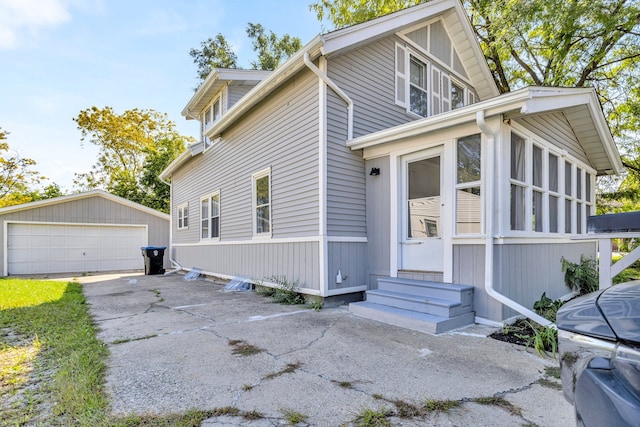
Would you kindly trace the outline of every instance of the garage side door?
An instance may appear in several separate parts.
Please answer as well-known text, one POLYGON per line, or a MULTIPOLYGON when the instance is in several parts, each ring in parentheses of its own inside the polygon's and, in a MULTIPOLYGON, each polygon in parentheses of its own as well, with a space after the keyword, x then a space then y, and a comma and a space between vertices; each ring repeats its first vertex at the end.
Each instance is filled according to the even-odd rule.
POLYGON ((139 247, 147 245, 146 227, 141 226, 79 225, 9 223, 7 231, 7 264, 9 274, 35 274, 130 270, 144 268, 144 262, 139 247))

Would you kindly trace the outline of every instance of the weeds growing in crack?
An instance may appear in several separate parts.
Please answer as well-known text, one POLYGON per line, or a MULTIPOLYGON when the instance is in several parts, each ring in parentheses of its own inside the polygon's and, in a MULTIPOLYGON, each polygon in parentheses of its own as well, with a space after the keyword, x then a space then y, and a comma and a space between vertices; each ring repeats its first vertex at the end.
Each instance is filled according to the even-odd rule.
POLYGON ((489 405, 498 407, 506 410, 512 414, 518 416, 522 416, 521 409, 502 397, 490 396, 492 397, 485 397, 475 398, 471 400, 474 402, 483 405, 489 405))
POLYGON ((308 416, 294 410, 285 408, 283 408, 278 410, 284 415, 286 422, 292 425, 297 425, 295 424, 301 423, 307 420, 308 416))
POLYGON ((559 367, 555 366, 553 367, 545 367, 545 374, 550 377, 554 378, 559 379, 561 378, 560 369, 559 367))
POLYGON ((266 380, 275 378, 282 375, 290 373, 293 373, 302 366, 302 363, 298 361, 298 362, 286 364, 288 365, 285 368, 280 371, 266 375, 263 379, 267 379, 266 380))
POLYGON ((242 340, 230 340, 229 345, 233 347, 232 353, 238 355, 245 356, 249 356, 257 354, 263 352, 265 350, 253 345, 249 344, 242 340))
POLYGON ((149 339, 158 336, 157 334, 151 334, 153 335, 141 336, 143 337, 132 338, 118 339, 111 342, 112 345, 122 344, 124 343, 149 339))
POLYGON ((555 381, 543 378, 544 379, 540 379, 537 383, 543 387, 555 390, 561 390, 563 386, 559 383, 555 381))
POLYGON ((462 405, 462 401, 452 400, 443 400, 429 399, 425 401, 424 410, 428 413, 447 413, 451 410, 456 408, 462 405))
POLYGON ((394 414, 392 411, 386 408, 383 408, 376 411, 368 408, 361 409, 361 411, 353 421, 353 425, 356 427, 389 427, 393 424, 387 419, 394 414))

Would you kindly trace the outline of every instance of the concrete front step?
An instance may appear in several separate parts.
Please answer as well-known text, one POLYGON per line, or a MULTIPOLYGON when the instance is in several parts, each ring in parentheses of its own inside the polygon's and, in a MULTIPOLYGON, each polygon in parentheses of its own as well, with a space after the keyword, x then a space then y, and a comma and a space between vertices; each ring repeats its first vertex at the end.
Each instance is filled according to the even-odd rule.
POLYGON ((446 299, 456 301, 460 301, 463 306, 473 305, 473 286, 447 283, 433 282, 399 278, 378 278, 378 290, 389 291, 426 297, 446 299))
POLYGON ((449 318, 392 307, 373 303, 369 301, 364 301, 349 304, 349 311, 358 316, 409 329, 434 334, 438 334, 474 323, 476 315, 472 312, 449 318))
POLYGON ((444 317, 453 317, 465 314, 473 311, 473 306, 469 304, 464 305, 459 301, 454 300, 403 293, 378 289, 367 291, 366 296, 366 301, 374 303, 412 311, 444 317))

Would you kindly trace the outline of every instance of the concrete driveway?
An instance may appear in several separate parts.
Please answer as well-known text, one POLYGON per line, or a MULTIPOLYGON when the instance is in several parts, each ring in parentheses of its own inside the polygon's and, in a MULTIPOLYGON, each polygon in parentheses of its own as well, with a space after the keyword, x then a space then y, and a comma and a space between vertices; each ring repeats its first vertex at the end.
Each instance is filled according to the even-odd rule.
POLYGON ((350 425, 365 410, 388 410, 394 414, 387 419, 397 426, 566 426, 575 424, 572 407, 563 399, 558 380, 546 375, 545 368, 558 365, 552 358, 543 359, 522 347, 486 338, 494 329, 478 325, 444 335, 434 336, 407 330, 354 316, 345 307, 325 308, 317 312, 300 306, 284 306, 271 303, 269 299, 247 292, 222 292, 222 285, 206 281, 185 281, 183 275, 107 277, 103 280, 85 279, 84 292, 100 331, 99 338, 109 345, 111 354, 108 362, 107 387, 115 414, 161 414, 195 409, 237 408, 245 413, 256 410, 264 417, 253 421, 239 416, 220 416, 204 421, 203 426, 235 425, 258 426, 286 425, 287 413, 298 413, 309 417, 300 425, 329 426, 350 425), (460 406, 447 412, 417 416, 399 417, 398 412, 403 405, 423 406, 427 399, 459 402, 460 406), (476 403, 474 398, 503 397, 488 405, 476 403), (240 354, 254 347, 262 351, 250 355, 240 354), (499 402, 512 404, 511 409, 499 406, 499 402))

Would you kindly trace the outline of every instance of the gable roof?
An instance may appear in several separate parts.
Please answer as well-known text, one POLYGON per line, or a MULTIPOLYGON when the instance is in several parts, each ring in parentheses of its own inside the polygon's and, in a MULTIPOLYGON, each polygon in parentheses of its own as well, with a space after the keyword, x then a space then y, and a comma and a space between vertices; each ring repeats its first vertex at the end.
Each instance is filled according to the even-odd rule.
POLYGON ((223 69, 217 68, 212 70, 184 108, 180 113, 188 119, 197 119, 200 112, 212 101, 212 97, 226 85, 254 85, 272 73, 271 71, 232 69, 223 69))
POLYGON ((528 87, 512 92, 503 94, 498 97, 476 103, 438 115, 425 118, 352 139, 346 143, 353 150, 371 147, 467 123, 475 122, 477 112, 484 112, 485 117, 500 115, 506 115, 510 118, 514 118, 543 113, 562 112, 575 134, 590 162, 599 175, 619 173, 624 170, 619 153, 614 142, 594 88, 528 87))
MULTIPOLYGON (((459 0, 432 0, 426 3, 405 9, 362 23, 317 36, 275 70, 271 72, 244 96, 239 100, 209 128, 208 133, 211 138, 215 138, 282 84, 306 66, 303 59, 307 54, 311 61, 322 55, 330 56, 373 40, 401 31, 438 16, 442 16, 458 54, 475 87, 480 99, 486 99, 499 94, 465 11, 459 0)), ((237 72, 242 70, 227 70, 215 69, 196 92, 182 112, 185 117, 195 118, 227 78, 231 77, 231 72, 237 72)), ((159 176, 162 181, 166 182, 174 171, 191 157, 202 152, 197 150, 186 150, 171 163, 159 176)))
POLYGON ((89 198, 94 197, 100 197, 158 217, 162 219, 169 220, 170 216, 162 212, 156 210, 112 194, 100 189, 79 193, 43 200, 36 201, 27 203, 0 208, 0 215, 48 206, 63 203, 89 198))

